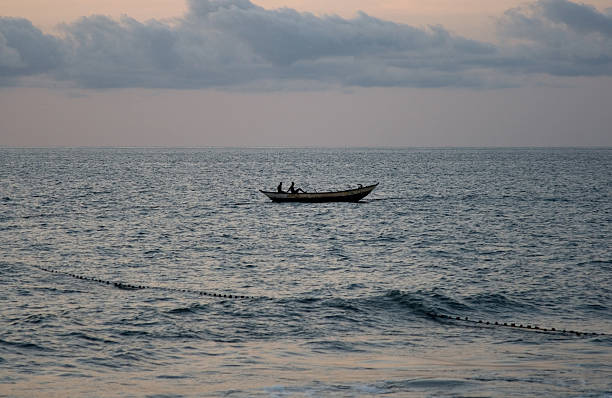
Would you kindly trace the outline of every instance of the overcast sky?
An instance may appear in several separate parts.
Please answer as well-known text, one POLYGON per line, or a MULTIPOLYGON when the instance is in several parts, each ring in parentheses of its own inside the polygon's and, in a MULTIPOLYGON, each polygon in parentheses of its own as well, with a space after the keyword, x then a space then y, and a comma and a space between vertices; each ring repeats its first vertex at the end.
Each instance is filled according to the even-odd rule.
POLYGON ((54 0, 52 9, 45 0, 3 0, 0 11, 0 146, 612 146, 612 0, 580 4, 565 0, 541 0, 532 2, 476 0, 467 1, 433 0, 424 5, 409 1, 314 1, 264 1, 255 3, 245 0, 140 1, 54 0))

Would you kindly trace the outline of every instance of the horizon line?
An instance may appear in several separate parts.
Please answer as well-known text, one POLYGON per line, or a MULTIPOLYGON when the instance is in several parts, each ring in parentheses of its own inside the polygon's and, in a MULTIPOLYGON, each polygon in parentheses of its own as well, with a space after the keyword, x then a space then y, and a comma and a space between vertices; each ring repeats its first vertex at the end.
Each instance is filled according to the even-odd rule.
POLYGON ((450 146, 411 146, 407 145, 395 146, 327 146, 320 145, 304 146, 297 145, 295 146, 241 146, 221 145, 197 146, 141 145, 61 145, 39 146, 20 146, 0 145, 0 150, 11 149, 612 149, 612 145, 550 145, 552 146, 540 145, 510 146, 501 145, 481 146, 468 145, 462 146, 448 145, 450 146))

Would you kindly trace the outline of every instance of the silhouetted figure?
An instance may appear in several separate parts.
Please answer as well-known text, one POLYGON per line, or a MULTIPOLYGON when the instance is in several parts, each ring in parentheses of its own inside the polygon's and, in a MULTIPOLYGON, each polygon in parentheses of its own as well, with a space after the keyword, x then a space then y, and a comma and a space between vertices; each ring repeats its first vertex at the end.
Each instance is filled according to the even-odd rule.
POLYGON ((282 182, 280 182, 277 188, 277 192, 279 193, 283 193, 284 191, 282 189, 282 182))
POLYGON ((304 193, 306 191, 304 191, 300 188, 299 188, 296 190, 294 186, 294 182, 292 180, 291 185, 289 188, 289 192, 292 193, 300 193, 300 192, 304 193))

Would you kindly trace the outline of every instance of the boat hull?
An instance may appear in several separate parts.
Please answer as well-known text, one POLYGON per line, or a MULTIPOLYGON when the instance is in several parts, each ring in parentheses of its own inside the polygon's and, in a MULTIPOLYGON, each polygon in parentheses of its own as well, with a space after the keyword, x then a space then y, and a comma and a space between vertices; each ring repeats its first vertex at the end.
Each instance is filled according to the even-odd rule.
POLYGON ((362 199, 370 193, 377 187, 378 183, 373 185, 349 190, 332 192, 308 193, 284 193, 259 190, 273 201, 276 202, 299 202, 312 203, 335 202, 357 202, 362 199))

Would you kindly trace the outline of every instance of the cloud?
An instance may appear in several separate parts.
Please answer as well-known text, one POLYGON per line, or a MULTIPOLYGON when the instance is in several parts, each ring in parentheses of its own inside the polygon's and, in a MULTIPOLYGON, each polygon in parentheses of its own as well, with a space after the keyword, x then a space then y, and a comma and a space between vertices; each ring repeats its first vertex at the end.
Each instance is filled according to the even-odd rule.
POLYGON ((599 12, 593 7, 582 4, 578 4, 565 0, 546 0, 539 3, 542 13, 553 22, 563 24, 575 31, 585 33, 599 33, 608 37, 612 37, 612 17, 603 14, 599 12))
POLYGON ((25 19, 0 17, 0 84, 8 82, 11 78, 49 72, 61 65, 63 58, 60 40, 52 36, 44 34, 25 19))
POLYGON ((527 6, 507 11, 499 21, 500 35, 506 39, 514 40, 513 44, 504 48, 507 61, 505 68, 524 73, 542 73, 561 76, 589 76, 612 75, 612 17, 598 11, 593 7, 564 0, 542 0, 527 6))
POLYGON ((102 16, 86 17, 60 26, 61 36, 45 35, 24 19, 0 19, 0 77, 15 77, 41 73, 85 88, 139 87, 192 89, 213 87, 224 88, 272 88, 295 87, 297 81, 306 86, 351 86, 480 87, 504 85, 509 77, 522 73, 541 73, 555 75, 612 75, 610 58, 612 41, 610 16, 588 6, 563 0, 542 0, 523 8, 510 10, 499 20, 502 44, 494 45, 454 35, 442 27, 417 28, 380 19, 361 13, 350 19, 333 16, 318 16, 286 8, 267 10, 246 0, 189 0, 189 10, 184 17, 168 21, 151 20, 143 23, 127 17, 117 20, 102 16))
POLYGON ((191 0, 189 14, 172 24, 155 21, 144 23, 125 17, 118 21, 102 16, 83 18, 62 28, 70 55, 66 67, 59 74, 62 79, 75 81, 81 86, 98 88, 109 87, 170 87, 183 88, 224 87, 249 84, 259 81, 277 81, 279 85, 288 80, 313 81, 326 84, 367 86, 416 85, 436 86, 463 85, 468 81, 461 73, 453 73, 475 57, 485 56, 495 51, 494 46, 454 36, 440 27, 423 30, 374 18, 362 13, 350 20, 334 16, 318 16, 289 9, 267 10, 244 0, 216 1, 191 0))

